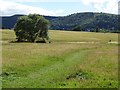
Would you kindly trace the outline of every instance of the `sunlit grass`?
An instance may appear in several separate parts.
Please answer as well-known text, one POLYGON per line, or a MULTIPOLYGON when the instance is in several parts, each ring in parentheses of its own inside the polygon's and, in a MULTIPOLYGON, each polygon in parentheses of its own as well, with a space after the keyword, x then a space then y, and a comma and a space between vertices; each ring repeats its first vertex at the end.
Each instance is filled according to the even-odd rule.
POLYGON ((9 31, 5 30, 0 32, 2 32, 2 49, 3 75, 2 73, 3 78, 2 83, 3 81, 3 87, 6 88, 18 88, 20 87, 25 88, 23 87, 30 88, 83 88, 117 88, 118 86, 118 45, 116 44, 109 44, 108 41, 110 40, 118 42, 118 35, 113 33, 100 33, 80 32, 58 31, 49 31, 52 43, 45 43, 47 44, 41 43, 10 43, 10 41, 14 41, 15 39, 15 35, 13 31, 9 31), (67 42, 100 42, 98 43, 65 43, 67 42))

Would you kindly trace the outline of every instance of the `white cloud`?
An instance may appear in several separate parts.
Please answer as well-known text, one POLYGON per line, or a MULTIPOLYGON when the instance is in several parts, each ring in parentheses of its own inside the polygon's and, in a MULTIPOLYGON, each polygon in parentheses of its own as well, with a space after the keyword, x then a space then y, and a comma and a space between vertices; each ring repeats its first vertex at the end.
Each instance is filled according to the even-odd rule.
POLYGON ((93 5, 93 7, 94 7, 96 12, 103 12, 107 13, 118 14, 118 0, 80 0, 84 3, 82 4, 89 5, 93 5))
MULTIPOLYGON (((80 2, 82 0, 12 0, 9 1, 15 2, 80 2)), ((8 1, 10 0, 4 0, 4 1, 8 1)))
POLYGON ((39 7, 35 7, 22 4, 14 2, 12 2, 5 0, 4 1, 0 0, 1 5, 0 6, 0 11, 3 13, 0 13, 0 16, 8 16, 16 14, 30 14, 31 12, 31 14, 35 13, 43 15, 48 15, 55 16, 60 14, 64 12, 64 10, 54 10, 56 11, 52 10, 47 10, 39 7))
POLYGON ((120 14, 120 2, 119 0, 118 7, 118 14, 120 14))
POLYGON ((76 2, 81 3, 81 2, 85 5, 93 5, 93 6, 95 10, 94 12, 101 12, 110 13, 117 14, 118 12, 118 1, 120 0, 0 0, 0 16, 3 15, 5 16, 6 15, 8 16, 16 14, 24 14, 35 13, 43 15, 58 16, 59 14, 59 16, 64 14, 64 12, 63 14, 64 10, 49 10, 38 7, 28 6, 30 5, 25 5, 22 3, 27 2, 76 2))
POLYGON ((109 0, 81 0, 84 4, 88 5, 89 4, 102 4, 106 2, 107 1, 111 1, 109 0))

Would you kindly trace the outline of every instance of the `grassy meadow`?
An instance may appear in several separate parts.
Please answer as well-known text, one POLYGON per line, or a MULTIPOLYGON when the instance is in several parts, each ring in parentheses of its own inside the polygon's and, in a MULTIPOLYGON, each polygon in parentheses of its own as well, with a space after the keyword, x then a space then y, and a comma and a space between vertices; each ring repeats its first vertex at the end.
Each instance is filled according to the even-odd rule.
POLYGON ((63 31, 58 31, 50 30, 49 33, 52 43, 10 43, 10 41, 14 41, 15 39, 14 31, 10 30, 1 30, 0 33, 2 33, 2 78, 2 87, 5 88, 117 88, 118 86, 118 44, 114 43, 108 43, 109 39, 113 42, 118 42, 118 34, 110 33, 79 32, 63 31))

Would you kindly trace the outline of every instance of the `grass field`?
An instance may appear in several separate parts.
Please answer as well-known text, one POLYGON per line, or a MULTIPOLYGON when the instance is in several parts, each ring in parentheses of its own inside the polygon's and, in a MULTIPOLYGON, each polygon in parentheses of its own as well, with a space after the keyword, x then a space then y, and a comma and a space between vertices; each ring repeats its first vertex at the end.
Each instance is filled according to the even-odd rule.
POLYGON ((112 40, 114 42, 118 42, 118 36, 117 34, 109 33, 99 33, 81 32, 59 31, 49 31, 52 43, 19 43, 10 43, 10 41, 14 41, 15 39, 14 31, 6 30, 2 30, 4 31, 0 31, 2 34, 2 78, 3 88, 117 88, 118 86, 118 44, 114 43, 108 43, 109 40, 112 40), (74 43, 76 42, 87 42, 85 43, 74 43))

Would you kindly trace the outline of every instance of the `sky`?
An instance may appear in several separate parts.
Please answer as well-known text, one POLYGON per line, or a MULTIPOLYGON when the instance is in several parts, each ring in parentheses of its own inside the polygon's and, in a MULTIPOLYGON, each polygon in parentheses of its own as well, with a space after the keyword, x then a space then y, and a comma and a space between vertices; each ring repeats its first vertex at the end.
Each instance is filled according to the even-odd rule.
POLYGON ((52 16, 64 16, 69 15, 74 13, 89 12, 101 12, 105 13, 118 14, 118 1, 120 0, 0 0, 0 16, 9 16, 17 14, 25 14, 25 15, 37 13, 35 14, 38 14, 52 16))

